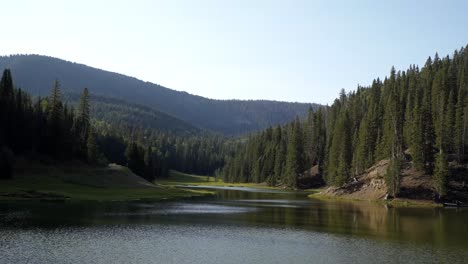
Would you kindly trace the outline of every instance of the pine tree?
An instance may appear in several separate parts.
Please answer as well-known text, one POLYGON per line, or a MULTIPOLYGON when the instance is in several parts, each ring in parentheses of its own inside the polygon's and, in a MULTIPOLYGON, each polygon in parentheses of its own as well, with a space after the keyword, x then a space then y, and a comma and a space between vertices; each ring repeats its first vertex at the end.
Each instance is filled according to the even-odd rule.
POLYGON ((78 117, 81 121, 83 123, 88 126, 89 126, 90 118, 90 105, 89 92, 87 88, 84 88, 84 89, 81 95, 78 110, 78 117))
POLYGON ((313 165, 315 158, 315 146, 316 142, 313 137, 315 125, 314 122, 315 115, 312 108, 309 108, 306 122, 304 126, 304 140, 305 148, 304 152, 305 156, 305 163, 311 166, 313 166, 313 165))
POLYGON ((363 118, 360 125, 359 130, 357 145, 355 149, 355 153, 353 156, 353 174, 357 175, 363 172, 368 166, 367 154, 374 149, 369 149, 369 134, 371 133, 369 127, 369 111, 365 118, 363 118))
POLYGON ((276 184, 278 180, 282 179, 283 175, 284 168, 285 162, 285 148, 283 143, 281 142, 280 141, 276 148, 275 162, 274 169, 274 179, 271 180, 272 185, 276 184))
POLYGON ((83 155, 87 153, 87 143, 91 127, 90 122, 90 111, 89 92, 87 88, 85 88, 82 93, 78 107, 78 114, 74 123, 73 131, 78 138, 79 144, 78 154, 83 155))
POLYGON ((145 173, 145 179, 151 182, 153 182, 155 179, 154 170, 155 170, 154 166, 153 157, 153 151, 151 146, 149 146, 146 150, 144 160, 145 158, 145 164, 146 168, 145 173))
POLYGON ((416 169, 421 170, 425 168, 426 163, 424 151, 425 140, 424 133, 424 123, 422 113, 420 109, 419 103, 416 101, 414 110, 412 116, 412 121, 413 119, 411 138, 410 144, 413 163, 416 169))
POLYGON ((465 121, 466 119, 465 108, 467 108, 467 102, 468 98, 467 94, 468 88, 468 59, 465 63, 467 66, 463 65, 461 66, 457 98, 455 118, 455 124, 454 141, 456 152, 457 159, 459 163, 463 162, 465 154, 465 138, 467 126, 465 121))
POLYGON ((63 145, 62 125, 63 117, 63 105, 61 99, 61 92, 59 82, 56 80, 53 88, 47 102, 48 124, 50 124, 49 129, 48 137, 49 153, 56 157, 60 157, 60 150, 63 145))
POLYGON ((275 145, 271 137, 267 139, 267 142, 265 142, 265 152, 263 161, 263 165, 261 173, 262 177, 261 182, 265 181, 263 180, 271 181, 271 178, 274 178, 274 174, 275 156, 275 145))
POLYGON ((353 166, 353 173, 357 175, 363 172, 375 162, 375 151, 377 146, 378 138, 381 133, 381 103, 380 105, 381 84, 379 80, 374 80, 369 92, 370 94, 368 104, 368 108, 365 112, 365 114, 359 125, 358 134, 355 146, 354 145, 353 166))
POLYGON ((285 182, 289 187, 296 188, 298 176, 302 173, 304 168, 303 161, 303 154, 302 131, 299 119, 297 117, 290 131, 290 136, 287 148, 286 160, 285 169, 285 182))
POLYGON ((251 173, 253 180, 256 183, 260 183, 261 181, 261 174, 263 161, 263 157, 258 154, 260 153, 256 152, 255 159, 254 157, 251 173))
POLYGON ((127 163, 127 167, 131 170, 136 174, 142 176, 144 175, 144 170, 145 166, 143 154, 139 146, 135 142, 131 142, 127 147, 126 152, 127 163))
MULTIPOLYGON (((77 144, 73 129, 75 114, 73 107, 69 107, 66 103, 63 107, 63 118, 60 125, 60 129, 61 141, 62 145, 60 148, 60 152, 61 158, 69 159, 74 156, 77 144)), ((80 156, 80 159, 85 160, 87 159, 80 156)))
POLYGON ((439 195, 439 197, 442 197, 446 195, 447 191, 447 181, 449 174, 447 159, 446 154, 442 151, 443 152, 439 152, 436 156, 436 160, 433 179, 434 185, 434 187, 436 191, 439 195))
POLYGON ((11 75, 11 71, 8 69, 4 69, 2 77, 0 83, 0 100, 2 100, 2 102, 6 102, 11 101, 14 95, 13 80, 11 75))
POLYGON ((411 147, 413 125, 415 121, 413 113, 415 107, 416 101, 418 98, 417 80, 415 68, 414 66, 410 66, 410 68, 407 72, 408 80, 408 90, 406 98, 406 103, 404 116, 403 133, 403 139, 405 147, 411 147))
POLYGON ((442 133, 444 134, 444 138, 445 140, 443 148, 449 153, 454 152, 456 148, 455 145, 455 141, 454 139, 455 135, 454 131, 455 123, 454 125, 455 111, 455 104, 453 91, 450 91, 450 92, 446 106, 446 110, 442 125, 442 133))
POLYGON ((403 116, 402 107, 400 106, 398 80, 399 75, 396 75, 394 67, 392 67, 390 78, 387 82, 383 83, 388 87, 388 94, 386 99, 383 128, 383 135, 379 144, 378 153, 379 158, 384 159, 390 157, 394 158, 402 156, 403 134, 403 116))
POLYGON ((48 99, 48 109, 49 119, 51 123, 58 123, 62 120, 63 110, 63 106, 61 98, 61 91, 59 83, 57 79, 54 84, 54 86, 48 99))
POLYGON ((327 164, 326 176, 325 179, 328 185, 338 185, 337 182, 337 175, 338 173, 337 168, 339 163, 340 155, 340 147, 342 143, 342 139, 340 127, 338 125, 333 129, 333 133, 331 137, 331 141, 328 153, 327 164))
POLYGON ((89 135, 88 136, 86 145, 87 153, 87 159, 88 163, 93 164, 97 164, 99 159, 97 146, 96 141, 96 136, 94 132, 90 129, 89 135))
POLYGON ((401 164, 401 160, 397 157, 395 157, 391 159, 387 169, 387 171, 384 178, 388 189, 389 194, 393 197, 397 196, 400 190, 400 178, 401 164))
MULTIPOLYGON (((450 110, 450 106, 445 107, 443 93, 442 95, 441 102, 437 105, 440 109, 437 113, 438 117, 436 119, 438 123, 436 127, 438 129, 437 133, 437 148, 440 150, 436 156, 434 172, 433 179, 434 187, 436 191, 439 195, 439 197, 443 197, 446 193, 446 188, 447 180, 449 172, 446 152, 447 152, 449 145, 449 133, 447 130, 452 128, 450 127, 446 127, 451 121, 450 116, 453 112, 449 110, 445 111, 447 107, 450 110)), ((448 100, 447 104, 450 104, 450 100, 448 100)))
POLYGON ((435 136, 434 126, 432 120, 433 120, 431 112, 430 99, 430 89, 425 89, 426 93, 424 94, 423 101, 421 117, 422 126, 423 142, 422 150, 423 156, 423 162, 427 172, 431 173, 433 169, 434 154, 435 136))
MULTIPOLYGON (((8 145, 11 137, 13 133, 12 128, 13 118, 12 120, 13 110, 14 90, 13 85, 13 81, 11 75, 10 69, 5 69, 3 73, 2 77, 0 81, 0 122, 2 126, 2 129, 0 129, 0 146, 3 144, 8 145)), ((8 147, 12 147, 11 145, 8 147)))
POLYGON ((351 169, 352 155, 352 147, 351 136, 350 121, 347 112, 344 112, 342 119, 338 127, 336 127, 342 131, 339 134, 340 146, 338 156, 339 157, 338 162, 338 166, 336 172, 334 184, 338 186, 344 185, 349 178, 351 174, 350 169, 351 169))
POLYGON ((323 168, 322 168, 325 158, 325 152, 327 139, 326 138, 326 131, 323 111, 320 107, 315 114, 314 112, 312 123, 312 134, 311 138, 312 144, 312 152, 310 161, 312 165, 318 165, 321 172, 323 168))
POLYGON ((463 119, 464 105, 464 95, 460 88, 457 99, 455 118, 455 122, 454 129, 455 127, 454 135, 454 139, 455 151, 457 159, 458 162, 461 163, 464 156, 464 140, 463 136, 464 124, 463 119))

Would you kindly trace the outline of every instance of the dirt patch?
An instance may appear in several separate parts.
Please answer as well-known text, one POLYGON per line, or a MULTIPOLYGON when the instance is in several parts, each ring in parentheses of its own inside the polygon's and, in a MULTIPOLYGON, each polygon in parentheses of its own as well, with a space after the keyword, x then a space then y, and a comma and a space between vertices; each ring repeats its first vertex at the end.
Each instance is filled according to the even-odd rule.
MULTIPOLYGON (((387 189, 384 178, 386 172, 389 164, 389 160, 381 160, 362 174, 357 176, 341 187, 330 187, 321 192, 320 195, 332 197, 338 197, 363 200, 384 200, 387 196, 387 189)), ((433 186, 432 176, 422 171, 417 170, 413 167, 412 162, 407 161, 402 163, 402 169, 400 173, 400 191, 395 201, 401 201, 410 200, 415 202, 428 203, 433 201, 435 192, 433 186)), ((458 200, 465 203, 468 202, 468 166, 452 164, 450 166, 451 173, 448 183, 448 193, 444 200, 448 201, 458 200)))
POLYGON ((341 187, 329 187, 320 194, 327 196, 332 196, 347 198, 351 199, 370 200, 375 200, 382 199, 386 196, 387 192, 387 188, 384 181, 383 177, 387 170, 389 164, 389 160, 382 160, 370 168, 366 170, 364 174, 359 175, 354 178, 348 183, 341 187))
POLYGON ((423 200, 432 201, 434 192, 432 178, 432 176, 428 174, 423 171, 416 170, 409 161, 405 163, 403 163, 403 167, 401 172, 401 176, 400 191, 397 198, 403 198, 415 200, 423 200))

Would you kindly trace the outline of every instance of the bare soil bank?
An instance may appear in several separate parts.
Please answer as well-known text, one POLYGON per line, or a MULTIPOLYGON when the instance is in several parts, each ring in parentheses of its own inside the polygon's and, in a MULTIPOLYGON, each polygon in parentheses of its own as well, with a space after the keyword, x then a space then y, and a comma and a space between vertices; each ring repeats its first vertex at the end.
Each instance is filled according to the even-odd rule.
MULTIPOLYGON (((389 164, 389 160, 381 160, 362 174, 357 176, 348 183, 341 187, 328 187, 316 195, 320 196, 362 200, 386 200, 388 192, 385 182, 384 177, 389 164)), ((408 201, 416 203, 433 203, 434 192, 432 176, 417 170, 413 167, 411 162, 405 162, 401 171, 400 191, 398 195, 394 200, 395 202, 408 201)), ((448 183, 448 195, 444 198, 448 201, 457 200, 466 203, 468 202, 468 182, 464 183, 468 178, 468 167, 452 164, 450 165, 451 173, 448 183)))

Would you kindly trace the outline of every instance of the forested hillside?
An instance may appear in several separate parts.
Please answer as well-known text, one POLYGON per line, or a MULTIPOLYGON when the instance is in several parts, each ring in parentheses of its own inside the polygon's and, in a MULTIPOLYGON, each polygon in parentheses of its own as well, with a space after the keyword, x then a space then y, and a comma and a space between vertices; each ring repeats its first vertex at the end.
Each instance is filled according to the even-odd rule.
POLYGON ((59 82, 54 82, 49 97, 32 99, 30 95, 21 90, 14 87, 12 74, 9 70, 5 70, 0 81, 0 122, 1 126, 0 133, 0 178, 11 178, 13 174, 13 166, 16 155, 27 155, 37 159, 45 157, 61 161, 68 160, 78 160, 91 164, 98 164, 104 159, 98 151, 96 141, 96 134, 90 123, 89 98, 89 91, 84 88, 80 101, 76 110, 63 102, 59 82))
POLYGON ((21 157, 33 161, 39 161, 51 164, 77 161, 94 166, 100 166, 115 163, 127 166, 135 173, 150 181, 160 178, 167 177, 169 169, 175 169, 189 173, 212 174, 223 165, 227 155, 231 155, 234 144, 219 136, 198 130, 177 119, 143 107, 122 103, 114 100, 97 98, 97 109, 91 110, 96 103, 95 99, 85 87, 78 101, 72 105, 64 100, 60 83, 56 80, 49 85, 49 95, 45 97, 32 97, 27 93, 16 87, 12 71, 4 70, 0 83, 0 178, 12 178, 15 159, 21 157), (166 120, 174 123, 164 124, 166 120), (126 118, 137 118, 130 121, 126 118))
POLYGON ((50 85, 56 79, 60 80, 64 94, 73 93, 80 93, 83 87, 87 87, 96 95, 118 99, 134 104, 143 105, 170 115, 185 121, 193 126, 229 135, 241 134, 262 129, 272 125, 288 123, 296 116, 305 116, 309 107, 318 107, 313 104, 279 102, 262 100, 254 101, 228 100, 214 100, 169 89, 159 85, 138 80, 134 78, 54 58, 35 55, 13 55, 15 56, 0 57, 0 70, 8 68, 15 73, 15 84, 34 96, 44 96, 48 94, 50 85))
MULTIPOLYGON (((169 133, 180 136, 191 136, 203 134, 202 130, 186 122, 156 110, 152 108, 140 105, 127 103, 126 101, 101 96, 91 95, 92 99, 90 102, 90 112, 94 120, 101 121, 111 124, 117 129, 122 129, 135 128, 143 130, 153 130, 164 133, 169 133)), ((68 99, 72 105, 77 105, 80 99, 78 94, 68 94, 68 99)))
POLYGON ((268 129, 250 138, 247 143, 240 147, 235 157, 230 160, 224 170, 225 181, 238 182, 258 182, 267 181, 270 185, 284 184, 295 188, 306 170, 316 166, 328 185, 339 186, 349 182, 377 162, 386 159, 390 160, 390 165, 384 178, 390 195, 398 195, 400 188, 400 173, 403 162, 408 163, 418 171, 431 175, 434 191, 443 197, 447 192, 447 183, 455 171, 466 168, 468 136, 468 47, 459 49, 451 56, 440 58, 437 53, 433 58, 429 57, 422 69, 412 64, 407 70, 397 71, 392 67, 389 76, 382 80, 376 78, 369 87, 358 87, 355 91, 347 93, 343 90, 331 106, 315 112, 310 111, 306 121, 296 119, 293 123, 268 129))

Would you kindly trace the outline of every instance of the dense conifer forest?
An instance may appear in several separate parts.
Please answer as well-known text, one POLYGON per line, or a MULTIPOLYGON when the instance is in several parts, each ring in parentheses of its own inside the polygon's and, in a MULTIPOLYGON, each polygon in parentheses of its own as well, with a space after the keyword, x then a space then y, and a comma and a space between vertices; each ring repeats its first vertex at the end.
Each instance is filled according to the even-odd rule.
POLYGON ((223 170, 224 180, 228 182, 267 182, 271 185, 283 184, 295 188, 306 171, 315 166, 328 185, 340 186, 350 181, 380 160, 390 159, 390 166, 384 178, 391 195, 397 195, 399 191, 401 162, 410 162, 417 169, 432 175, 433 187, 441 197, 447 193, 447 183, 452 168, 466 165, 468 136, 468 46, 454 52, 453 56, 440 58, 437 53, 433 58, 429 57, 422 69, 412 64, 407 70, 399 71, 392 67, 389 76, 382 80, 376 78, 368 88, 360 86, 354 91, 347 93, 343 90, 331 106, 321 108, 317 111, 311 111, 305 120, 297 119, 289 124, 272 128, 251 136, 247 142, 239 147, 234 157, 228 161, 223 170))
POLYGON ((145 108, 136 105, 118 104, 112 99, 99 98, 94 103, 89 91, 85 87, 77 103, 70 104, 65 101, 59 81, 54 82, 49 96, 33 98, 22 90, 15 87, 11 70, 5 69, 0 84, 0 165, 2 178, 13 178, 14 161, 18 156, 53 164, 68 161, 74 161, 93 166, 100 166, 110 163, 114 163, 127 166, 134 172, 150 181, 160 178, 167 177, 169 169, 175 169, 186 173, 211 174, 224 165, 225 155, 231 155, 233 147, 223 137, 210 133, 205 133, 181 121, 150 109, 138 119, 125 120, 125 116, 114 115, 121 112, 134 117, 145 108))
MULTIPOLYGON (((125 101, 106 97, 98 96, 93 93, 90 103, 90 111, 93 119, 103 121, 123 129, 133 127, 137 127, 144 130, 156 130, 160 132, 169 133, 181 136, 194 136, 203 134, 207 132, 188 123, 152 108, 136 104, 130 104, 125 101)), ((78 105, 80 97, 79 94, 68 94, 67 98, 73 106, 78 105)))
POLYGON ((103 158, 97 150, 96 135, 90 123, 89 100, 89 93, 87 89, 83 90, 79 104, 76 109, 63 103, 59 81, 54 82, 50 95, 46 98, 32 98, 26 93, 20 89, 16 89, 13 84, 13 78, 10 70, 5 70, 0 81, 0 122, 1 126, 0 133, 0 143, 1 147, 0 162, 2 170, 1 178, 11 178, 15 155, 27 155, 37 157, 46 156, 58 160, 67 160, 76 159, 86 163, 95 164, 101 162, 103 158))

